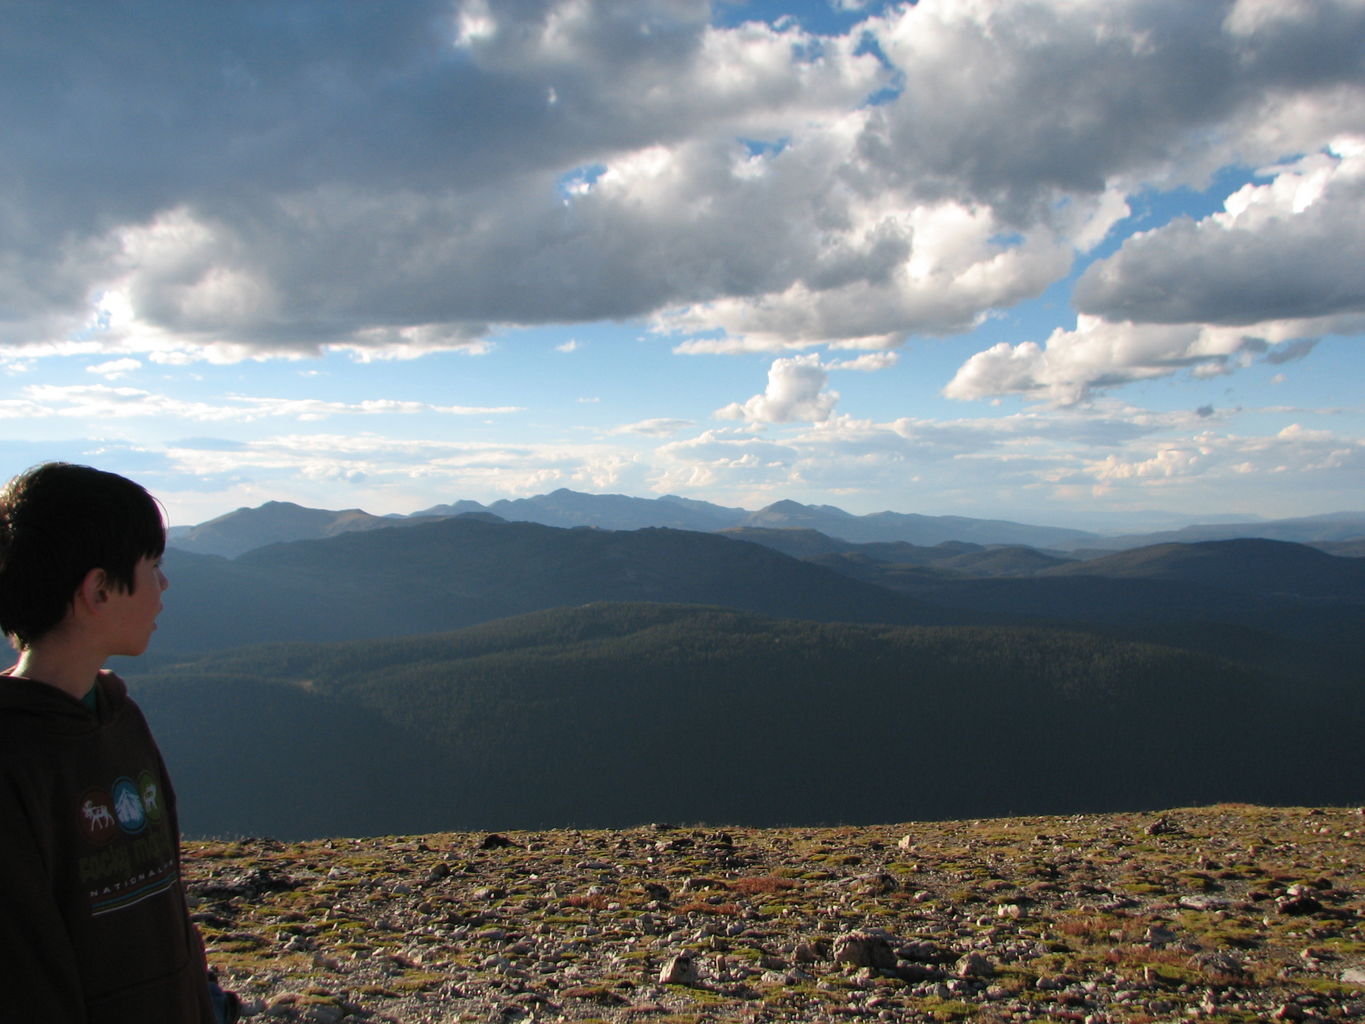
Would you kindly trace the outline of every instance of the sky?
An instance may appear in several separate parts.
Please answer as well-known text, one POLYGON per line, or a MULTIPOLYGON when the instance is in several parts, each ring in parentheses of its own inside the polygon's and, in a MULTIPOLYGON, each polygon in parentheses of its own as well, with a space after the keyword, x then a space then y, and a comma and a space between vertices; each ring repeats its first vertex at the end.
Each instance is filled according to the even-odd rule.
POLYGON ((695 0, 308 0, 94 0, 39 4, 10 0, 0 59, 0 477, 52 458, 87 463, 137 478, 182 526, 271 500, 384 514, 570 490, 654 497, 670 494, 753 510, 778 501, 1120 530, 1241 516, 1280 518, 1365 508, 1365 0, 818 0, 736 3, 695 0))

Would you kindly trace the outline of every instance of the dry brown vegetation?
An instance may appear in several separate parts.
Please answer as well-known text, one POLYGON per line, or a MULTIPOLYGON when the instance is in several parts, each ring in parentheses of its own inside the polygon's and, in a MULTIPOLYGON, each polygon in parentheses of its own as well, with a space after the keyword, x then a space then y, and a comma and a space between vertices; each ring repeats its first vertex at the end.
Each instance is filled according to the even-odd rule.
POLYGON ((704 1021, 1087 1021, 1096 1022, 1365 1019, 1365 819, 1357 808, 1279 808, 1221 805, 1156 813, 991 819, 860 827, 753 829, 655 825, 623 830, 469 833, 285 843, 264 839, 187 843, 187 875, 197 920, 225 985, 239 992, 258 1019, 329 1021, 633 1021, 681 1024, 704 1021), (680 956, 693 972, 685 983, 661 983, 659 974, 680 956))

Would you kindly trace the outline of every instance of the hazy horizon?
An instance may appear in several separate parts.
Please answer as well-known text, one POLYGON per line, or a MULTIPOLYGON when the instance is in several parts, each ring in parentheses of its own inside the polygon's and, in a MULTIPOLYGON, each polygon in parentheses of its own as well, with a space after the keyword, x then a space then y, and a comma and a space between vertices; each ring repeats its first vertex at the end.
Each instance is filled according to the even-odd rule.
MULTIPOLYGON (((1339 509, 1302 517, 1270 517, 1233 513, 1214 513, 1187 516, 1173 515, 1153 510, 1133 510, 1123 518, 1103 524, 1087 524, 1082 516, 1076 522, 1058 521, 1046 522, 1013 518, 1007 514, 970 516, 964 518, 1013 522, 1025 525, 1087 530, 1097 533, 1157 532, 1192 525, 1226 525, 1267 523, 1281 519, 1307 519, 1337 516, 1365 516, 1365 510, 1339 509)), ((308 505, 279 498, 264 498, 259 504, 228 509, 193 523, 170 523, 172 531, 190 529, 237 512, 258 510, 276 501, 319 511, 337 512, 356 510, 372 515, 408 517, 446 506, 454 506, 464 501, 472 501, 486 508, 494 506, 500 501, 514 501, 544 497, 555 492, 548 491, 537 494, 480 501, 474 498, 459 497, 418 508, 380 513, 359 506, 339 505, 308 505)), ((599 497, 620 497, 650 501, 679 496, 586 491, 575 488, 562 488, 576 493, 599 497)), ((797 502, 808 507, 834 507, 855 516, 872 515, 883 512, 902 514, 922 514, 913 509, 886 508, 864 513, 854 512, 833 502, 818 503, 797 502)), ((692 496, 683 500, 700 501, 722 507, 754 512, 791 499, 777 497, 763 506, 725 505, 720 502, 710 502, 704 497, 692 496)))

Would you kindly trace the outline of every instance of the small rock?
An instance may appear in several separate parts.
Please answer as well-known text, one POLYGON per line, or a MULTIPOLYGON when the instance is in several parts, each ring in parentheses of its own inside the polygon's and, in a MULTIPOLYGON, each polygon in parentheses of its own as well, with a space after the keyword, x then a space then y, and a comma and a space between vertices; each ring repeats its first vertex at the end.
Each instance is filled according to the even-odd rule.
POLYGON ((1224 950, 1215 950, 1197 954, 1188 961, 1190 966, 1209 973, 1234 976, 1240 976, 1246 974, 1246 968, 1241 959, 1231 952, 1224 950))
POLYGON ((961 979, 975 978, 986 978, 994 975, 994 968, 990 961, 983 954, 976 952, 966 953, 955 963, 954 972, 961 979))
POLYGON ((1277 910, 1280 914, 1289 915, 1309 915, 1323 911, 1323 905, 1313 897, 1308 895, 1284 896, 1276 901, 1277 910))
POLYGON ((1161 949, 1177 941, 1178 935, 1169 929, 1158 925, 1152 925, 1147 930, 1146 935, 1147 945, 1153 949, 1161 949))
POLYGON ((680 954, 671 958, 660 971, 659 980, 660 984, 676 984, 688 987, 695 987, 700 984, 700 979, 695 961, 690 955, 680 954))
POLYGON ((895 877, 884 872, 859 877, 856 881, 854 887, 856 892, 863 895, 884 895, 897 891, 900 886, 895 877))
POLYGON ((653 900, 664 901, 671 899, 672 895, 669 889, 665 886, 656 882, 646 881, 642 881, 639 886, 640 890, 648 897, 653 900))
POLYGON ((833 947, 833 958, 835 962, 862 968, 885 969, 894 969, 897 961, 886 937, 868 932, 849 932, 836 938, 833 947))
POLYGON ((1200 911, 1210 911, 1228 908, 1232 902, 1225 898, 1196 894, 1198 895, 1183 895, 1178 899, 1177 904, 1180 908, 1200 911))

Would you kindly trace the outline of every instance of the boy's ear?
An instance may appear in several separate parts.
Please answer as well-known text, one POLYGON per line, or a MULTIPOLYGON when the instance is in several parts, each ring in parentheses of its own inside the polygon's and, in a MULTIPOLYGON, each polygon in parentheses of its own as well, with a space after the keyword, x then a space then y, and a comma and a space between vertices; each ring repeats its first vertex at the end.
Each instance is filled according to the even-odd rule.
POLYGON ((95 568, 90 570, 82 580, 73 597, 73 607, 77 607, 93 612, 109 600, 110 582, 107 573, 101 568, 95 568))

